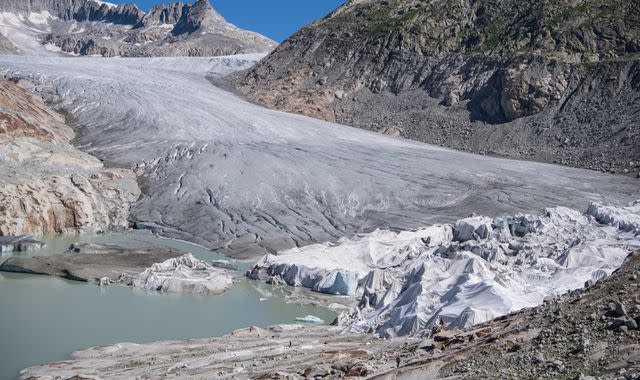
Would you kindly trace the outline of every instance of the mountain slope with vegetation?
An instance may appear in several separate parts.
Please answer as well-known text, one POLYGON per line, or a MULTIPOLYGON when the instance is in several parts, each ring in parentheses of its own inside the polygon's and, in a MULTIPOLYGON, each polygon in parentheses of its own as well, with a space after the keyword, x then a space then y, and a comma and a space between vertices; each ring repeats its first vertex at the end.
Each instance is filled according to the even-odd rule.
POLYGON ((238 89, 253 100, 268 106, 394 135, 478 153, 557 163, 640 176, 640 59, 640 1, 547 0, 538 2, 505 0, 445 1, 352 0, 326 17, 311 24, 292 36, 253 69, 232 78, 238 89))

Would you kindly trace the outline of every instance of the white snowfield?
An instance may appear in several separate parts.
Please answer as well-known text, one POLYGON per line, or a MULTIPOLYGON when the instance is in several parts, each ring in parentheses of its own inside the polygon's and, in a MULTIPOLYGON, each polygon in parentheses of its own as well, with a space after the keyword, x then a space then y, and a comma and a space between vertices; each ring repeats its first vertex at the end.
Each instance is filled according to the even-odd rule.
POLYGON ((337 245, 326 243, 288 250, 277 255, 267 255, 256 264, 248 276, 276 283, 282 281, 291 285, 308 287, 320 292, 362 296, 358 307, 339 316, 338 321, 348 332, 375 333, 386 338, 401 336, 427 336, 434 325, 444 324, 451 328, 463 328, 492 319, 523 308, 539 305, 548 297, 553 297, 571 290, 583 287, 586 281, 595 281, 610 274, 619 267, 630 252, 640 249, 640 200, 628 207, 619 207, 591 204, 585 214, 565 207, 548 208, 538 215, 524 214, 500 218, 472 217, 450 224, 435 225, 413 231, 393 232, 380 230, 340 241, 337 245))
POLYGON ((435 223, 451 222, 474 212, 492 217, 509 213, 534 212, 544 207, 558 205, 583 209, 592 201, 621 205, 639 198, 639 182, 633 179, 564 167, 466 154, 268 109, 247 102, 209 83, 205 76, 217 77, 251 66, 261 55, 211 58, 176 58, 112 59, 12 56, 0 56, 0 71, 12 78, 25 78, 41 84, 42 94, 68 115, 78 129, 77 146, 110 164, 135 168, 144 195, 131 211, 139 226, 151 228, 168 236, 198 242, 237 257, 258 257, 266 253, 327 241, 377 229, 407 230, 435 223))
POLYGON ((202 295, 209 295, 221 293, 231 287, 232 283, 232 278, 230 274, 224 270, 212 266, 203 261, 196 259, 190 253, 182 256, 159 263, 153 265, 140 274, 132 278, 130 284, 134 287, 163 292, 174 293, 186 293, 202 295))

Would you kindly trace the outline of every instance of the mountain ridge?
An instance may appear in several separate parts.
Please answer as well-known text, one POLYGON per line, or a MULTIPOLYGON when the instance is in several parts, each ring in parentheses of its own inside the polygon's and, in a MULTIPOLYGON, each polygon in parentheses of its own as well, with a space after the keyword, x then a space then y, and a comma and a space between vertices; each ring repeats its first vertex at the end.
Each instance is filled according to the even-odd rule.
MULTIPOLYGON (((25 54, 42 54, 59 51, 76 55, 97 55, 105 57, 121 56, 130 57, 153 56, 213 56, 269 52, 276 46, 275 42, 257 33, 242 30, 227 22, 210 4, 208 0, 198 0, 193 3, 177 2, 169 4, 158 4, 146 13, 134 4, 113 5, 95 0, 31 0, 27 2, 16 0, 6 0, 0 4, 0 9, 3 13, 0 24, 5 26, 6 38, 21 41, 29 39, 43 45, 41 49, 32 43, 30 47, 20 48, 19 43, 13 43, 25 54)), ((6 53, 16 53, 7 47, 1 49, 6 53)))

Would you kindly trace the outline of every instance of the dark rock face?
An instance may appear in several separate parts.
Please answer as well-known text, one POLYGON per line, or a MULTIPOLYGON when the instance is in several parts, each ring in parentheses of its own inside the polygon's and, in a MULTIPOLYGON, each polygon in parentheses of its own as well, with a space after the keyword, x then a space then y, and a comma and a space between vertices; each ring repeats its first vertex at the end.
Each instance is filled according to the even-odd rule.
POLYGON ((207 27, 212 27, 214 23, 219 22, 224 19, 211 7, 208 0, 199 0, 191 6, 185 7, 183 14, 176 23, 172 33, 173 35, 190 34, 207 27))
POLYGON ((465 2, 380 1, 349 1, 330 15, 304 28, 286 41, 262 62, 247 72, 231 78, 247 96, 268 106, 467 151, 560 163, 608 171, 635 173, 640 156, 640 124, 633 116, 640 112, 640 94, 637 83, 639 75, 640 1, 579 2, 564 0, 548 0, 541 2, 482 1, 465 2))
POLYGON ((188 7, 187 5, 181 2, 169 4, 159 4, 154 7, 147 13, 136 27, 144 27, 158 24, 176 24, 182 17, 188 7))

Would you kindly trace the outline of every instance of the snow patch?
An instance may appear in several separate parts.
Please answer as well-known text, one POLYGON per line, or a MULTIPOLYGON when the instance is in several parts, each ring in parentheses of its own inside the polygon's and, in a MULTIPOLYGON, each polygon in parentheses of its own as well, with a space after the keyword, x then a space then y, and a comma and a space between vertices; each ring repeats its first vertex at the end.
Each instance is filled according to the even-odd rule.
POLYGON ((117 5, 112 3, 99 0, 94 0, 92 1, 100 5, 105 5, 111 8, 117 8, 117 5))

